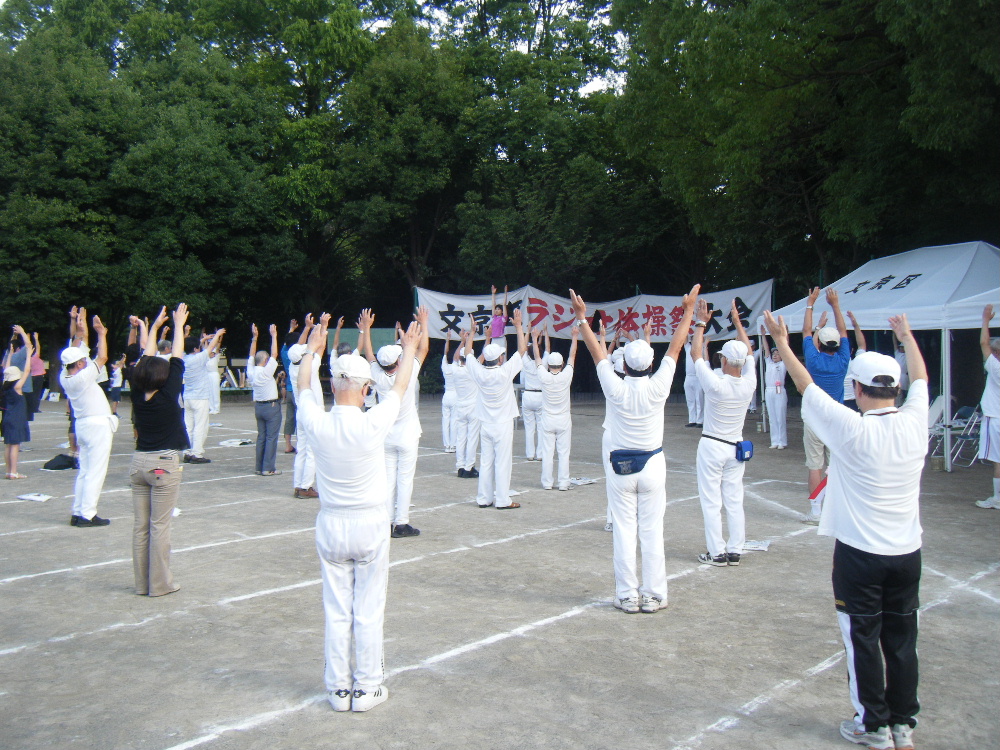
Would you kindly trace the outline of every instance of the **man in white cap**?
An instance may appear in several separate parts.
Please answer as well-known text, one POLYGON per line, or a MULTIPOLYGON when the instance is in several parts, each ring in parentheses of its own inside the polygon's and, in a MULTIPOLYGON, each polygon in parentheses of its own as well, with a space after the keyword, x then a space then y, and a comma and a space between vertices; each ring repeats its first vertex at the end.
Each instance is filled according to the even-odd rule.
POLYGON ((689 340, 684 346, 685 354, 685 371, 684 388, 689 420, 685 427, 701 427, 703 423, 705 395, 695 370, 694 361, 691 351, 692 345, 689 340))
MULTIPOLYGON (((527 350, 527 341, 523 330, 521 311, 516 309, 513 317, 518 343, 517 351, 507 361, 502 347, 491 342, 483 348, 483 364, 476 360, 473 351, 474 336, 470 335, 465 344, 466 366, 472 380, 478 388, 477 413, 480 424, 481 456, 481 469, 478 483, 477 504, 482 508, 494 506, 498 509, 517 509, 521 504, 511 501, 509 493, 512 464, 513 421, 519 415, 512 380, 521 370, 522 360, 527 350)), ((476 322, 470 318, 473 329, 476 322)))
POLYGON ((257 350, 258 332, 256 325, 251 325, 251 343, 249 351, 249 362, 246 369, 247 383, 251 386, 254 404, 257 429, 257 438, 255 448, 255 474, 262 476, 275 476, 281 473, 276 470, 276 455, 282 417, 279 397, 275 374, 278 364, 278 345, 277 328, 273 323, 269 329, 271 340, 270 352, 257 350))
MULTIPOLYGON (((391 536, 395 538, 416 537, 421 532, 409 524, 409 513, 420 437, 422 433, 416 406, 418 391, 418 375, 429 350, 428 309, 422 305, 414 316, 420 325, 421 335, 415 354, 415 360, 409 370, 408 381, 397 418, 385 441, 385 463, 388 485, 386 500, 392 523, 391 536)), ((395 388, 398 377, 400 361, 404 351, 402 346, 394 344, 381 347, 376 356, 372 349, 370 329, 375 320, 370 310, 364 310, 360 321, 364 353, 370 364, 370 372, 379 400, 395 388)))
POLYGON ((185 378, 183 394, 185 419, 185 424, 192 447, 184 459, 185 463, 202 464, 211 462, 204 454, 205 446, 209 425, 210 398, 212 385, 208 367, 209 360, 216 350, 226 329, 220 329, 207 341, 196 335, 185 337, 185 378))
MULTIPOLYGON (((293 464, 293 497, 303 499, 319 497, 315 486, 315 462, 311 444, 307 435, 297 431, 296 442, 296 451, 293 464)), ((311 314, 307 314, 298 341, 289 347, 287 353, 289 362, 288 379, 292 388, 294 403, 298 401, 298 378, 300 366, 308 349, 307 345, 308 337, 316 325, 311 314)), ((314 394, 320 396, 322 392, 319 375, 321 357, 311 357, 310 383, 314 394)))
MULTIPOLYGON (((542 388, 538 377, 539 367, 533 357, 525 356, 522 363, 522 370, 519 377, 523 387, 521 399, 521 413, 525 436, 525 454, 528 461, 543 460, 542 434, 543 404, 542 388)), ((550 351, 549 338, 546 330, 545 335, 545 354, 547 357, 550 351)), ((537 328, 532 331, 532 337, 537 338, 541 329, 537 328)))
POLYGON ((324 411, 322 394, 314 390, 311 360, 318 358, 326 342, 326 314, 313 329, 299 367, 297 420, 302 434, 307 436, 315 456, 320 508, 316 523, 316 544, 321 563, 325 617, 325 684, 331 706, 336 711, 366 712, 385 701, 383 632, 389 561, 388 508, 386 502, 388 487, 385 465, 385 439, 395 424, 410 385, 421 333, 418 322, 412 323, 402 337, 402 349, 393 386, 382 395, 378 404, 364 412, 365 392, 372 387, 370 362, 355 354, 339 355, 331 373, 335 404, 329 412, 324 411))
POLYGON ((743 440, 743 430, 747 409, 757 385, 755 362, 750 352, 750 341, 741 322, 734 299, 730 317, 736 329, 737 340, 727 341, 721 351, 722 377, 717 376, 702 356, 705 327, 711 320, 711 311, 702 299, 698 304, 692 348, 695 360, 695 369, 705 393, 705 418, 702 436, 698 444, 696 464, 699 496, 704 518, 707 552, 698 556, 700 562, 716 566, 739 566, 745 540, 744 493, 743 481, 745 462, 737 459, 737 443, 743 440), (723 539, 721 513, 725 507, 729 536, 728 541, 723 539))
POLYGON ((572 341, 568 357, 564 363, 563 356, 558 352, 549 352, 543 361, 538 345, 538 337, 535 331, 532 337, 534 360, 538 379, 542 389, 543 406, 542 421, 542 465, 541 482, 543 489, 549 490, 553 488, 554 451, 558 453, 558 471, 557 486, 560 491, 570 490, 569 460, 572 432, 571 405, 571 387, 579 335, 579 327, 573 326, 572 341))
POLYGON ((802 417, 832 451, 825 499, 818 534, 836 537, 833 560, 833 591, 839 624, 846 650, 850 695, 856 716, 840 725, 843 738, 875 750, 911 750, 919 705, 917 643, 922 528, 919 519, 920 478, 927 449, 928 392, 926 367, 905 315, 890 317, 889 324, 905 348, 911 381, 908 397, 898 409, 895 405, 899 391, 900 367, 893 358, 870 351, 856 356, 850 367, 859 414, 836 401, 815 383, 789 347, 786 325, 765 312, 766 323, 796 386, 803 395, 802 417))
MULTIPOLYGON (((817 386, 839 403, 843 403, 845 378, 850 362, 850 345, 845 320, 840 308, 838 292, 831 288, 826 290, 826 299, 833 311, 836 328, 824 327, 813 332, 813 311, 821 291, 818 286, 809 291, 803 323, 803 344, 806 369, 817 386)), ((808 523, 817 523, 822 509, 822 495, 815 492, 822 480, 828 464, 829 451, 810 426, 806 423, 802 434, 808 472, 808 487, 811 500, 811 514, 804 519, 808 523)))
POLYGON ((456 454, 456 475, 461 478, 479 478, 479 472, 474 466, 479 443, 480 428, 477 412, 478 388, 472 380, 466 363, 465 348, 470 332, 462 329, 460 343, 454 357, 452 375, 456 396, 455 438, 456 454))
POLYGON ((65 369, 60 373, 59 381, 75 415, 76 438, 79 449, 79 470, 75 484, 70 525, 78 527, 108 526, 111 522, 96 515, 98 502, 106 476, 114 433, 118 426, 118 419, 112 415, 108 400, 98 383, 99 370, 107 363, 107 330, 98 316, 94 316, 93 325, 98 338, 96 355, 92 361, 89 356, 88 342, 89 336, 85 309, 81 307, 77 313, 75 328, 71 335, 71 345, 61 352, 60 359, 65 369))
POLYGON ((980 440, 978 458, 993 463, 992 496, 984 500, 975 501, 978 507, 988 509, 1000 509, 1000 338, 990 338, 989 324, 994 314, 993 305, 986 305, 983 312, 980 342, 986 376, 986 383, 980 403, 983 417, 980 427, 980 440))
POLYGON ((614 419, 606 419, 605 462, 610 462, 611 471, 607 472, 613 528, 614 567, 616 591, 613 606, 627 613, 653 613, 667 605, 667 582, 664 551, 663 521, 666 504, 666 466, 662 448, 664 428, 664 407, 669 394, 679 354, 682 350, 700 286, 696 284, 683 300, 683 313, 659 369, 653 372, 653 349, 645 340, 630 341, 624 348, 625 378, 619 378, 614 372, 605 350, 587 323, 585 301, 571 289, 570 295, 579 330, 596 364, 597 374, 607 401, 608 412, 614 419), (636 562, 636 540, 641 550, 643 582, 639 584, 636 562))

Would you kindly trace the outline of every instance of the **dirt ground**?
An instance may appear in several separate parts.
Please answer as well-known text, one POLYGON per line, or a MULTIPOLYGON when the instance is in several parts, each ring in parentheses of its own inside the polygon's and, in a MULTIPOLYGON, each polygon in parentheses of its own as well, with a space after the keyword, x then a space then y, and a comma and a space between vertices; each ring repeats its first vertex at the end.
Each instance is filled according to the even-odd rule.
MULTIPOLYGON (((775 451, 749 427, 759 450, 746 472, 747 537, 771 542, 767 552, 748 552, 738 569, 698 565, 705 541, 693 467, 697 437, 679 403, 667 407, 668 506, 664 525, 670 606, 655 615, 626 615, 612 608, 611 534, 604 531, 606 498, 599 456, 603 402, 575 403, 572 475, 598 480, 564 493, 540 489, 540 464, 524 460, 524 432, 516 431, 513 481, 522 509, 503 513, 474 506, 475 481, 455 477, 454 456, 442 451, 439 402, 426 398, 420 407, 423 430, 411 519, 422 535, 393 541, 386 622, 387 703, 366 714, 334 714, 323 694, 323 611, 313 527, 318 501, 292 499, 291 455, 279 454, 279 478, 253 475, 253 446, 222 447, 221 440, 256 436, 251 404, 225 404, 208 437, 210 464, 187 467, 174 529, 172 567, 181 591, 155 599, 132 594, 130 494, 126 483, 131 444, 126 407, 98 512, 113 521, 107 529, 68 526, 75 471, 40 472, 65 439, 66 419, 59 406, 46 403, 20 467, 29 479, 0 486, 0 748, 296 749, 305 748, 611 748, 843 748, 837 725, 852 714, 830 584, 832 541, 799 521, 808 508, 797 411, 790 418, 790 450, 775 451), (53 495, 46 503, 17 500, 25 491, 53 495)), ((990 469, 977 464, 948 474, 925 469, 923 483, 924 564, 920 642, 922 711, 915 739, 922 750, 993 747, 1000 730, 1000 512, 976 508, 972 502, 990 494, 990 469)))

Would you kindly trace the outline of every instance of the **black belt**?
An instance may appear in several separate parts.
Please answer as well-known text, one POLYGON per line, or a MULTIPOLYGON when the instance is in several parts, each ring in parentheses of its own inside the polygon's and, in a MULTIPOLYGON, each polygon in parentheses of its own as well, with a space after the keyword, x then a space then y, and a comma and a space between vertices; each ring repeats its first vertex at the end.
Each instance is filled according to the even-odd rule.
POLYGON ((726 440, 706 433, 702 433, 701 437, 714 440, 728 445, 734 446, 738 443, 726 440))
POLYGON ((255 403, 260 404, 271 404, 276 403, 280 400, 278 399, 271 399, 273 400, 261 401, 255 401, 255 403))
POLYGON ((522 389, 526 392, 542 392, 541 389, 530 389, 524 388, 526 389, 522 389))

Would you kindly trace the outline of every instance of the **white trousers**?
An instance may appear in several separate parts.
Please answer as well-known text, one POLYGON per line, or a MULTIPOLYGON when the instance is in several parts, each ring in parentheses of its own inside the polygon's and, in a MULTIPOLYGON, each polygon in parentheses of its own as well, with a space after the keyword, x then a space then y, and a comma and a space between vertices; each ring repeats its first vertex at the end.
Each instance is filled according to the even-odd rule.
POLYGON ((310 442, 305 430, 296 429, 296 452, 293 465, 293 489, 308 489, 315 486, 315 461, 310 442))
POLYGON ((192 456, 203 457, 205 442, 207 436, 209 420, 209 399, 184 399, 185 424, 191 446, 188 452, 192 456))
POLYGON ((746 463, 738 461, 735 456, 735 446, 702 437, 699 442, 696 461, 699 493, 704 519, 707 550, 713 557, 725 552, 742 553, 745 540, 745 520, 743 504, 744 494, 743 479, 746 463), (729 536, 728 543, 723 539, 721 512, 725 506, 729 536))
POLYGON ((572 430, 572 422, 569 414, 556 416, 543 415, 541 438, 542 465, 541 482, 543 488, 550 490, 553 486, 553 474, 554 452, 558 452, 558 484, 560 488, 570 486, 569 464, 572 430))
POLYGON ((221 375, 216 371, 212 376, 212 381, 209 402, 209 413, 215 415, 220 413, 221 401, 221 375))
POLYGON ((513 419, 504 419, 497 422, 480 422, 481 456, 480 475, 478 481, 477 504, 488 505, 492 503, 497 507, 502 507, 512 503, 509 494, 512 464, 513 419))
POLYGON ((456 448, 457 395, 454 391, 448 392, 446 391, 442 399, 442 442, 445 449, 456 448))
POLYGON ((787 393, 783 387, 779 393, 772 387, 767 387, 765 391, 765 402, 767 407, 771 434, 770 441, 772 446, 782 446, 787 447, 787 393))
POLYGON ((386 443, 384 451, 388 486, 387 510, 393 524, 409 524, 409 510, 412 497, 415 471, 418 454, 419 436, 398 444, 386 443))
POLYGON ((660 453, 650 458, 640 473, 621 476, 610 470, 608 483, 613 532, 614 567, 617 598, 634 597, 641 594, 667 601, 667 581, 665 567, 663 524, 666 502, 665 482, 666 468, 664 456, 660 453), (640 586, 638 578, 636 548, 637 540, 640 550, 643 582, 640 586))
POLYGON ((543 400, 541 392, 533 391, 523 391, 522 396, 522 417, 525 433, 525 454, 527 458, 532 459, 543 457, 542 444, 542 438, 543 400))
POLYGON ((106 477, 114 431, 111 421, 115 417, 102 416, 77 419, 75 423, 76 437, 79 450, 79 469, 75 482, 72 514, 89 520, 96 515, 99 497, 106 477))
POLYGON ((359 688, 370 692, 384 681, 383 650, 383 632, 390 544, 388 524, 383 509, 333 511, 320 511, 316 524, 316 544, 321 563, 325 620, 325 684, 328 691, 359 688), (351 670, 352 638, 355 667, 351 670))
POLYGON ((456 469, 473 469, 480 440, 480 424, 472 409, 465 411, 459 409, 456 418, 455 429, 456 469))
POLYGON ((688 414, 688 423, 702 424, 704 420, 704 391, 696 378, 685 378, 684 385, 684 390, 687 404, 688 414))
POLYGON ((608 435, 607 430, 604 430, 602 436, 601 456, 600 460, 604 468, 606 482, 605 483, 607 501, 606 516, 606 524, 613 524, 613 520, 611 510, 612 488, 612 482, 611 477, 613 473, 610 462, 610 448, 608 444, 608 435))

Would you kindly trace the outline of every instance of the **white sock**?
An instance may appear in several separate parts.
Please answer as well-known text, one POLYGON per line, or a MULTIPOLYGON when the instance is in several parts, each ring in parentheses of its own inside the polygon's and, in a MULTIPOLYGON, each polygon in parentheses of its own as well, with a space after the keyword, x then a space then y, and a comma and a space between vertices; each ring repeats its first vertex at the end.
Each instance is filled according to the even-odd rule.
POLYGON ((822 505, 822 499, 810 499, 811 508, 811 512, 813 516, 818 517, 821 515, 822 505))

